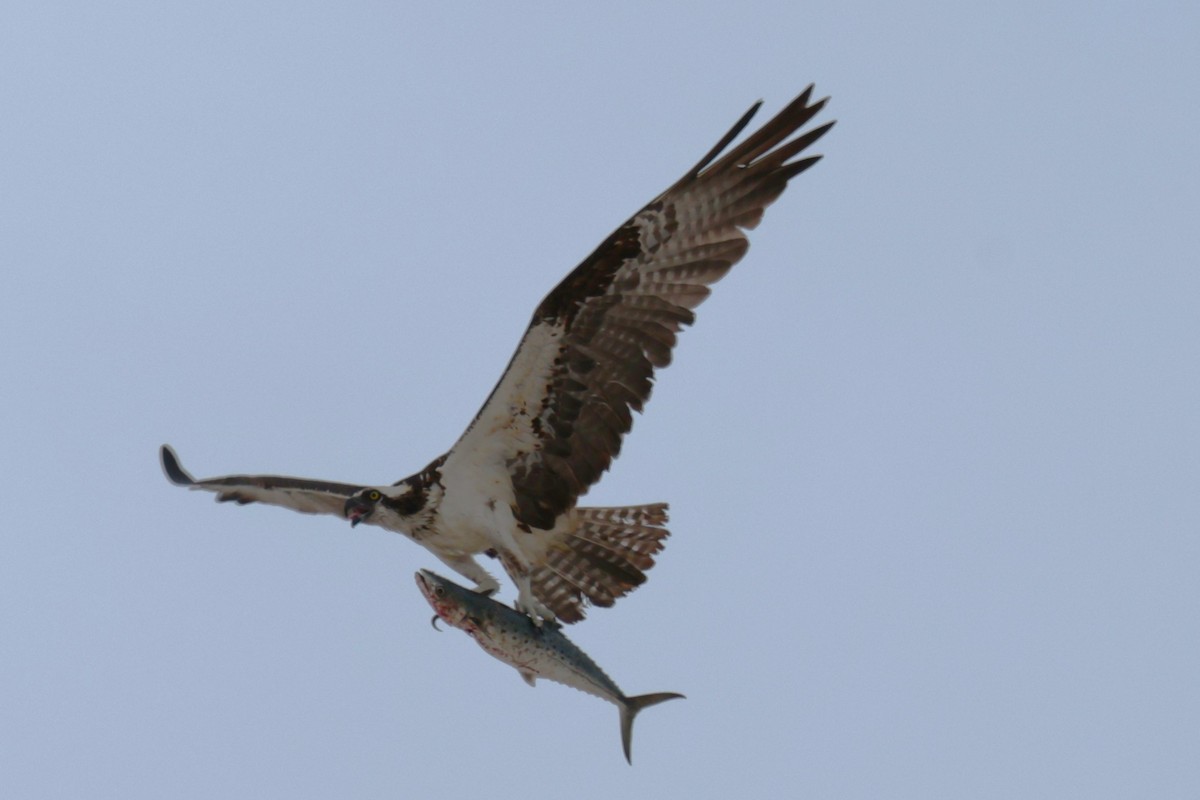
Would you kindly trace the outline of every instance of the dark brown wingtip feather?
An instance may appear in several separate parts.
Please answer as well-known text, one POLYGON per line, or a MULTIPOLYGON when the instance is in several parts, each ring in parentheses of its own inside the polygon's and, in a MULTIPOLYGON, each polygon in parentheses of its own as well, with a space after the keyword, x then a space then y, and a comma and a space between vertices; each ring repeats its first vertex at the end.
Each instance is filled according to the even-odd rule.
MULTIPOLYGON (((758 130, 733 150, 721 157, 723 152, 747 126, 762 104, 761 100, 755 103, 699 162, 661 196, 665 196, 702 177, 701 173, 709 174, 739 166, 746 166, 764 154, 774 155, 771 150, 822 110, 830 98, 826 97, 810 103, 815 84, 809 84, 804 91, 758 130)), ((818 129, 816 135, 806 134, 800 139, 807 140, 805 144, 793 147, 792 142, 784 147, 790 151, 789 157, 818 139, 834 123, 830 122, 818 129)))
MULTIPOLYGON (((832 128, 836 121, 831 121, 809 131, 793 140, 779 147, 768 155, 763 161, 769 160, 777 165, 784 165, 789 159, 805 150, 817 141, 832 128)), ((817 160, 821 156, 816 156, 817 160)))
MULTIPOLYGON (((802 94, 791 102, 744 141, 708 168, 705 172, 715 174, 737 167, 748 167, 761 157, 773 157, 777 151, 772 150, 819 113, 829 98, 823 98, 815 103, 809 104, 813 88, 811 84, 802 94)), ((783 149, 788 149, 792 145, 784 145, 783 149)))
POLYGON ((177 456, 172 448, 168 444, 163 444, 160 449, 160 462, 165 475, 172 484, 179 486, 192 486, 196 483, 193 477, 182 468, 177 456))
POLYGON ((712 161, 742 132, 762 106, 763 101, 759 100, 752 105, 722 138, 700 160, 696 165, 685 174, 684 180, 694 179, 712 161))

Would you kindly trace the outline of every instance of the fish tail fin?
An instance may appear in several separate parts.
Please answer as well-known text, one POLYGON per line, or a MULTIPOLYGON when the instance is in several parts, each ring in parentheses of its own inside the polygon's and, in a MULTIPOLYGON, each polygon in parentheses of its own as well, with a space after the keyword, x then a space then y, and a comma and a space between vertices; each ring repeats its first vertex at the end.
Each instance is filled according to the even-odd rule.
POLYGON ((622 741, 624 752, 627 762, 631 764, 631 745, 632 727, 635 716, 643 709, 672 699, 685 698, 683 694, 669 692, 647 694, 626 698, 624 703, 620 707, 620 721, 622 741))
POLYGON ((573 528, 558 535, 547 553, 546 562, 531 573, 531 583, 535 596, 551 609, 562 623, 571 623, 583 619, 586 604, 607 607, 645 581, 645 572, 655 564, 654 555, 661 551, 668 536, 666 503, 641 506, 576 509, 577 521, 573 528))

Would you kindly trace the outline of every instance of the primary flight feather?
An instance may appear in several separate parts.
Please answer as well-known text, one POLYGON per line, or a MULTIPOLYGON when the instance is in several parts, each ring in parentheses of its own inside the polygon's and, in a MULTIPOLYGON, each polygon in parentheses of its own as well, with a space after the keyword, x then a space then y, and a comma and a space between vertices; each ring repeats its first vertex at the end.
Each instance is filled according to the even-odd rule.
POLYGON ((576 503, 610 466, 632 424, 632 411, 641 411, 651 392, 655 369, 668 365, 678 332, 694 320, 693 310, 748 249, 745 231, 753 228, 794 177, 820 160, 818 154, 796 158, 834 125, 830 121, 792 138, 828 101, 811 101, 812 86, 754 133, 725 153, 759 108, 756 103, 690 171, 611 234, 541 301, 505 372, 465 432, 450 450, 420 471, 393 484, 369 486, 268 475, 240 475, 197 480, 185 471, 171 447, 163 445, 160 458, 167 477, 176 485, 216 492, 218 501, 261 502, 307 513, 332 514, 402 533, 428 549, 446 565, 475 582, 477 591, 495 591, 499 584, 475 561, 479 553, 497 557, 518 588, 517 606, 536 619, 556 617, 567 623, 583 619, 585 604, 608 606, 641 583, 668 535, 666 504, 610 508, 577 507, 576 503))

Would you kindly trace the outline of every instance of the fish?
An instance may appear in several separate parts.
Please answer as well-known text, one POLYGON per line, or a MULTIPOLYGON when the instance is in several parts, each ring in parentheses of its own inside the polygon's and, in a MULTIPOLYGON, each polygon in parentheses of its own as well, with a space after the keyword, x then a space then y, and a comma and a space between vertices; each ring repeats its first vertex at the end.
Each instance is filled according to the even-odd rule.
POLYGON ((562 633, 560 623, 548 620, 539 626, 528 616, 482 593, 468 589, 430 571, 421 568, 415 576, 418 587, 437 614, 432 621, 435 627, 438 619, 467 633, 490 655, 515 668, 529 685, 534 686, 539 677, 571 687, 611 702, 619 708, 622 744, 626 761, 631 764, 631 737, 634 718, 643 709, 669 700, 684 698, 682 694, 671 692, 650 693, 631 697, 624 694, 613 680, 585 653, 562 633))

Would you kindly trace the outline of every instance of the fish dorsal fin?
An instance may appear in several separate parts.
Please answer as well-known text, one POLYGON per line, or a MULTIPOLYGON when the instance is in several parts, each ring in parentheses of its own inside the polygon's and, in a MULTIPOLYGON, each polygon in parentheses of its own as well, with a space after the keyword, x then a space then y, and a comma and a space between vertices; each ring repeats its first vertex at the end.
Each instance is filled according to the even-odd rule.
POLYGON ((532 687, 536 687, 536 675, 532 672, 525 670, 518 670, 523 680, 532 687))

